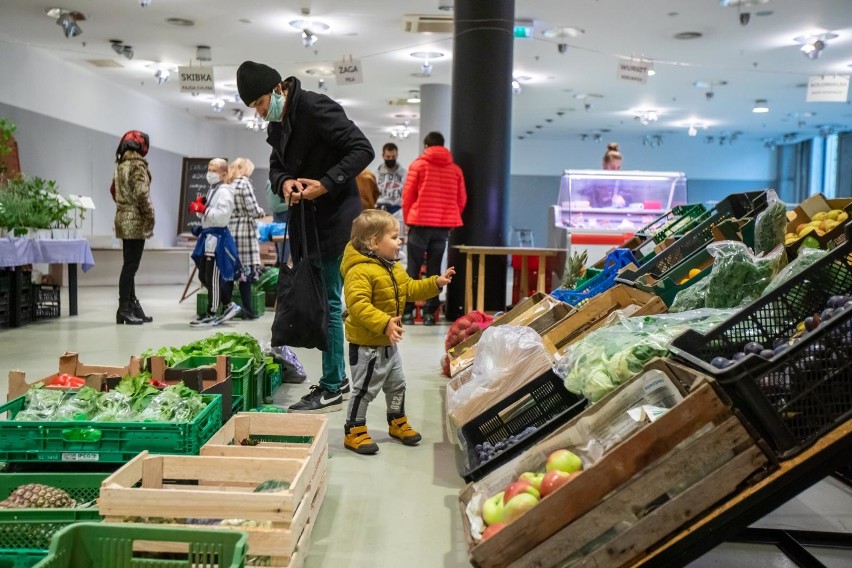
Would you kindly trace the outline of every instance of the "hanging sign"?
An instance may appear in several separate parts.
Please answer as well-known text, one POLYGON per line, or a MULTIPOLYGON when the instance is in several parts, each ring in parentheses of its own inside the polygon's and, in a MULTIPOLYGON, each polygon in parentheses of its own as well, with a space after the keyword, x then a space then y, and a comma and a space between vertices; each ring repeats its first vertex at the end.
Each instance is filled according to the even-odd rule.
POLYGON ((617 63, 617 75, 618 79, 635 83, 644 84, 647 82, 648 72, 651 64, 648 60, 630 59, 619 59, 617 63))
POLYGON ((192 67, 179 67, 178 70, 180 82, 180 92, 203 93, 215 94, 214 78, 212 66, 196 66, 192 67))
POLYGON ((806 100, 808 102, 847 102, 849 89, 849 76, 813 76, 809 78, 806 100))
POLYGON ((336 80, 337 85, 359 84, 363 83, 362 69, 360 60, 354 60, 350 57, 333 63, 336 80))

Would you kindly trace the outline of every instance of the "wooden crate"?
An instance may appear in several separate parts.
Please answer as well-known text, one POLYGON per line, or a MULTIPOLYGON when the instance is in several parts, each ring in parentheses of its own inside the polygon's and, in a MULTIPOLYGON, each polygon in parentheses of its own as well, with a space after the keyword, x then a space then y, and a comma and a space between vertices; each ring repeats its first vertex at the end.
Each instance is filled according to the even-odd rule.
MULTIPOLYGON (((99 507, 107 522, 125 522, 143 518, 211 519, 240 519, 271 522, 271 528, 237 527, 249 534, 249 555, 270 557, 272 566, 288 567, 292 562, 305 529, 321 505, 325 490, 324 480, 327 467, 327 455, 323 452, 318 459, 247 458, 215 456, 153 456, 144 451, 104 481, 101 487, 99 507), (274 479, 291 483, 288 490, 266 493, 254 493, 253 488, 264 481, 274 479), (198 483, 188 486, 187 481, 198 483)), ((228 530, 236 527, 211 525, 204 528, 228 530)))
MULTIPOLYGON (((557 322, 576 310, 572 306, 558 301, 550 295, 539 292, 521 301, 513 309, 494 319, 489 327, 504 325, 530 326, 539 333, 544 333, 557 322)), ((481 338, 484 331, 480 331, 451 348, 448 352, 451 376, 455 376, 461 371, 472 365, 476 352, 476 345, 481 338)))
POLYGON ((221 456, 230 457, 304 459, 315 465, 323 455, 328 454, 328 419, 322 415, 265 413, 259 412, 243 412, 235 415, 201 448, 200 456, 221 456), (240 442, 248 438, 253 438, 260 441, 257 446, 243 446, 240 442))
POLYGON ((591 331, 603 326, 606 322, 608 316, 617 310, 623 310, 631 306, 638 308, 629 315, 636 316, 650 315, 663 313, 668 309, 662 299, 653 294, 623 284, 619 284, 614 287, 600 294, 589 301, 585 306, 573 313, 568 315, 545 332, 542 337, 546 348, 551 354, 557 357, 561 357, 570 345, 591 331))
MULTIPOLYGON (((691 392, 667 413, 637 431, 607 452, 593 465, 487 541, 475 543, 465 509, 479 488, 489 496, 503 488, 495 484, 510 475, 515 477, 531 465, 523 456, 463 490, 460 495, 463 524, 472 565, 483 568, 509 567, 588 566, 614 568, 628 564, 669 534, 699 516, 720 500, 735 492, 750 478, 771 464, 764 447, 730 407, 730 401, 712 380, 675 363, 666 361, 667 375, 693 383, 691 392)), ((527 452, 545 454, 554 448, 554 440, 578 436, 577 423, 619 393, 615 391, 527 452)))

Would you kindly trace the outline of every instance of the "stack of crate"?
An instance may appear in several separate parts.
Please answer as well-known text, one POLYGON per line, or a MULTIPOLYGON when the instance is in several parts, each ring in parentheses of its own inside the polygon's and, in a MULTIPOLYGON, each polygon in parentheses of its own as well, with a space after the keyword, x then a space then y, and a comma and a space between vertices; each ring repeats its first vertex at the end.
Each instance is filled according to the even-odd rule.
POLYGON ((325 416, 253 412, 236 414, 202 447, 200 456, 154 456, 144 452, 104 481, 101 489, 99 503, 106 522, 156 522, 163 519, 175 519, 179 524, 191 518, 205 523, 205 527, 244 531, 248 533, 248 561, 275 568, 297 568, 303 565, 310 543, 310 536, 326 492, 328 451, 328 424, 325 416))

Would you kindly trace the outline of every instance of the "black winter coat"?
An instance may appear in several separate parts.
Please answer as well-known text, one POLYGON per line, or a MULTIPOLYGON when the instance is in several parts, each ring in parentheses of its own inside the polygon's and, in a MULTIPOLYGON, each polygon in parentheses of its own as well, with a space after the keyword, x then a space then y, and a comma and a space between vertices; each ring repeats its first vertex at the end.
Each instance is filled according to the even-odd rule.
MULTIPOLYGON (((374 152, 368 140, 360 130, 346 115, 341 106, 326 95, 302 90, 298 79, 290 76, 286 105, 286 113, 282 122, 269 123, 267 141, 273 149, 270 158, 270 183, 275 192, 281 194, 284 181, 297 178, 318 179, 329 192, 312 201, 307 201, 306 215, 309 253, 313 256, 316 247, 313 241, 313 226, 317 226, 322 260, 329 260, 342 255, 346 244, 350 239, 352 221, 362 211, 356 177, 374 159, 374 152)), ((301 258, 301 244, 300 207, 290 208, 292 222, 290 227, 291 249, 295 259, 301 258)))

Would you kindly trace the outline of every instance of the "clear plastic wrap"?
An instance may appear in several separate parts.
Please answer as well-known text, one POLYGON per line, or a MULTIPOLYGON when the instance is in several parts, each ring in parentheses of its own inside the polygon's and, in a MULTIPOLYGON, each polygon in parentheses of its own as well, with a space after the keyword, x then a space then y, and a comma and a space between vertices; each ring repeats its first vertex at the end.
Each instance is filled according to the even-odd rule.
POLYGON ((786 257, 783 247, 777 247, 767 255, 755 256, 744 243, 736 241, 722 241, 709 244, 707 250, 714 258, 714 263, 710 274, 700 282, 678 293, 669 311, 675 313, 702 307, 721 309, 739 307, 760 297, 773 278, 783 267, 786 262, 786 257))
POLYGON ((92 417, 92 421, 109 422, 117 422, 130 420, 134 413, 132 409, 132 399, 118 391, 113 390, 101 395, 98 403, 99 409, 97 413, 92 417))
POLYGON ((486 328, 477 346, 477 350, 469 380, 455 379, 447 385, 447 411, 453 423, 459 427, 471 420, 504 398, 540 375, 551 367, 551 360, 540 337, 532 328, 509 325, 486 328))
POLYGON ((65 398, 53 414, 50 419, 54 421, 88 420, 97 412, 97 400, 99 396, 98 392, 87 386, 65 398))
POLYGON ((654 357, 666 355, 671 340, 687 329, 708 330, 734 314, 733 310, 701 309, 681 313, 634 317, 625 317, 617 311, 610 318, 612 323, 593 331, 577 342, 570 346, 565 356, 555 366, 555 372, 565 380, 566 388, 570 391, 584 396, 592 402, 598 401, 625 381, 642 371, 646 363, 654 357))
POLYGON ((798 257, 780 271, 765 289, 762 295, 765 295, 777 288, 795 276, 805 271, 828 254, 826 250, 803 247, 800 248, 798 257))
POLYGON ((784 244, 787 223, 786 210, 786 204, 780 200, 774 190, 767 191, 767 200, 768 204, 765 210, 758 215, 755 222, 755 252, 759 254, 767 253, 773 250, 776 246, 784 244))
POLYGON ((41 388, 40 386, 31 388, 26 394, 25 408, 15 416, 15 421, 45 421, 52 420, 52 417, 56 410, 61 404, 65 396, 65 392, 57 389, 41 388))

